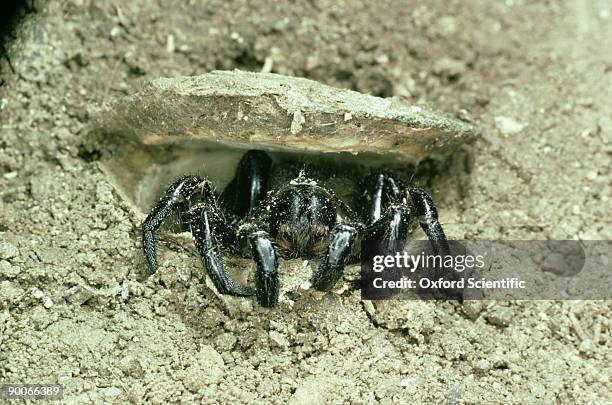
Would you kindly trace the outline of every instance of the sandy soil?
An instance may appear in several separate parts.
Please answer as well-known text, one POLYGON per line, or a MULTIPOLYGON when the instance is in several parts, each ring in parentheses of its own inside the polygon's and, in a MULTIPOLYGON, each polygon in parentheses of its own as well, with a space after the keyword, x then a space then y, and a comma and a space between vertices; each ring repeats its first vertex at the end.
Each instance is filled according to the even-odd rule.
MULTIPOLYGON (((34 3, 34 8, 7 37, 7 58, 0 59, 0 383, 63 383, 66 402, 164 402, 353 403, 610 403, 610 302, 398 302, 374 303, 361 301, 358 289, 318 296, 306 293, 272 310, 259 308, 252 300, 218 296, 208 285, 193 247, 180 241, 166 241, 159 275, 146 279, 138 228, 143 218, 121 200, 96 165, 96 155, 80 146, 93 110, 107 99, 133 92, 143 78, 203 73, 215 69, 260 70, 268 57, 273 72, 302 76, 380 96, 400 96, 414 103, 425 102, 479 125, 484 139, 475 148, 469 186, 462 198, 434 190, 449 237, 457 239, 611 239, 612 231, 610 166, 612 158, 612 60, 608 41, 612 36, 612 6, 606 1, 527 2, 522 0, 401 2, 320 1, 288 3, 260 0, 253 2, 109 2, 69 0, 34 3)), ((359 271, 353 266, 343 281, 350 284, 359 271)))

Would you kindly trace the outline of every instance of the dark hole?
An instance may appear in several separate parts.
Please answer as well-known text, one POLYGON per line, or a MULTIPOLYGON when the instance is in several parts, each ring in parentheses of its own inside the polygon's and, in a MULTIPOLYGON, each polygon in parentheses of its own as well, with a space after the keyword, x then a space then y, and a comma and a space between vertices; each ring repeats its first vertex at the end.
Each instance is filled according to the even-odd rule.
POLYGON ((238 56, 234 58, 235 67, 242 70, 253 71, 261 71, 262 62, 257 59, 252 49, 244 49, 238 56))
POLYGON ((77 156, 85 161, 89 163, 96 161, 97 161, 101 158, 101 154, 100 150, 96 149, 91 149, 91 150, 84 145, 79 145, 77 156))

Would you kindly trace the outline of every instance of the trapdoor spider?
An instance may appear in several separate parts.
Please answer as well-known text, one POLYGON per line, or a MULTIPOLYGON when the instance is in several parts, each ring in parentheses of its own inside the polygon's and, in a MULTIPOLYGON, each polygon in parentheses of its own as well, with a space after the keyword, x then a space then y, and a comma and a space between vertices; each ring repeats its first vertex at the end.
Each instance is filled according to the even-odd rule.
POLYGON ((403 188, 390 174, 379 174, 373 177, 371 184, 366 191, 368 204, 367 213, 362 218, 332 192, 319 184, 302 170, 296 178, 274 190, 269 191, 269 175, 272 164, 270 157, 264 151, 252 150, 246 153, 240 161, 234 178, 220 195, 215 192, 214 185, 207 179, 197 176, 186 176, 173 183, 142 224, 144 254, 151 274, 158 270, 155 233, 167 217, 177 210, 186 216, 186 223, 193 236, 204 267, 220 293, 241 296, 256 295, 260 306, 271 307, 277 303, 279 292, 278 257, 291 258, 304 257, 321 259, 312 281, 313 288, 323 291, 329 291, 341 277, 344 267, 349 261, 357 257, 361 240, 403 240, 418 221, 432 243, 434 252, 447 245, 445 235, 439 222, 436 208, 430 196, 420 188, 403 188), (256 263, 255 288, 239 284, 231 278, 225 265, 222 251, 253 257, 256 263))

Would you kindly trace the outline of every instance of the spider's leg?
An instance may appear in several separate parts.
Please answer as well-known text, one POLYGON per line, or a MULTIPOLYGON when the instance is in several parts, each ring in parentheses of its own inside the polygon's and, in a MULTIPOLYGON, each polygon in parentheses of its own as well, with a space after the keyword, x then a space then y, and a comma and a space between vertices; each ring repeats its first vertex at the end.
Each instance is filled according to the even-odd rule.
POLYGON ((257 293, 257 297, 259 304, 265 307, 272 307, 277 303, 280 285, 279 276, 277 269, 278 265, 277 254, 270 237, 268 233, 264 231, 255 231, 249 235, 249 239, 252 251, 253 257, 257 265, 257 269, 255 277, 257 293))
POLYGON ((383 216, 384 212, 390 203, 395 202, 401 202, 401 192, 399 187, 396 182, 391 176, 382 173, 375 176, 373 183, 373 188, 370 197, 372 201, 368 201, 368 220, 370 224, 372 224, 377 221, 383 216))
POLYGON ((393 203, 388 207, 387 207, 380 219, 373 223, 365 227, 363 234, 364 236, 364 240, 405 240, 410 228, 409 217, 409 211, 405 205, 401 203, 393 203))
POLYGON ((401 191, 399 186, 393 177, 389 176, 388 175, 387 180, 388 191, 392 199, 392 200, 397 202, 401 201, 402 196, 401 195, 401 191))
POLYGON ((351 252, 353 243, 357 234, 357 230, 353 227, 345 224, 339 224, 334 227, 330 233, 329 238, 324 257, 313 277, 313 287, 322 291, 328 291, 335 285, 342 275, 344 267, 351 252))
POLYGON ((379 174, 376 178, 373 192, 371 196, 372 200, 369 212, 369 218, 370 223, 373 223, 379 219, 380 219, 383 209, 383 191, 385 182, 385 178, 383 174, 379 174))
MULTIPOLYGON (((219 249, 220 244, 215 233, 215 225, 223 227, 225 225, 216 212, 216 203, 214 194, 211 191, 206 193, 202 196, 204 201, 192 207, 189 213, 190 217, 190 228, 203 265, 212 281, 219 293, 240 296, 249 296, 255 294, 255 289, 240 284, 232 279, 225 264, 223 255, 219 249)), ((230 230, 228 226, 224 231, 229 232, 230 230)))
MULTIPOLYGON (((418 188, 411 188, 407 191, 411 197, 419 221, 422 228, 429 238, 434 254, 445 257, 452 254, 444 232, 440 223, 439 223, 437 210, 433 201, 425 190, 418 188)), ((463 303, 463 290, 451 288, 440 288, 429 291, 421 291, 427 296, 431 296, 435 298, 455 298, 463 303)), ((427 277, 431 279, 436 279, 441 275, 439 271, 444 271, 444 277, 457 280, 461 279, 460 272, 452 271, 453 267, 447 267, 443 264, 441 268, 437 269, 432 269, 427 277)))
MULTIPOLYGON (((368 239, 380 239, 397 240, 406 238, 410 225, 409 211, 402 201, 402 194, 397 182, 390 175, 378 175, 373 202, 380 205, 384 210, 385 196, 391 201, 386 214, 387 220, 378 220, 366 229, 366 235, 368 239)), ((431 242, 435 254, 447 254, 449 249, 446 237, 438 219, 437 209, 431 197, 422 188, 410 188, 408 191, 419 222, 431 242)))
POLYGON ((450 253, 449 246, 444 232, 440 223, 439 224, 437 209, 432 199, 427 192, 420 188, 411 188, 407 191, 411 197, 413 203, 421 226, 431 242, 435 254, 445 255, 450 253))
POLYGON ((150 273, 156 273, 158 266, 156 256, 156 244, 155 233, 161 226, 166 218, 174 211, 182 205, 188 202, 191 197, 205 184, 205 180, 197 176, 185 176, 174 183, 168 188, 165 194, 154 207, 143 223, 142 227, 143 239, 143 247, 144 253, 150 273))
POLYGON ((272 162, 266 152, 258 150, 250 150, 241 158, 234 178, 226 188, 222 194, 221 199, 227 206, 228 210, 239 218, 243 218, 265 198, 268 190, 269 184, 270 170, 272 162))

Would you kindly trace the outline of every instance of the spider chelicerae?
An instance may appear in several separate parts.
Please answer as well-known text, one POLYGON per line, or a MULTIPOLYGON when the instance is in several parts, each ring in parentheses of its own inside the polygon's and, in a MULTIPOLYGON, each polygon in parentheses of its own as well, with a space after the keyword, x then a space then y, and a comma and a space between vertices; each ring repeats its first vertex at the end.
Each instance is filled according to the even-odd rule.
POLYGON ((273 161, 265 151, 250 150, 241 159, 233 179, 221 193, 217 194, 211 181, 199 176, 191 175, 183 177, 173 183, 152 210, 142 225, 144 253, 149 271, 154 274, 158 268, 156 253, 156 233, 167 218, 177 211, 181 213, 193 237, 204 267, 220 293, 241 296, 256 295, 260 306, 271 307, 277 303, 279 292, 278 258, 319 258, 319 263, 312 280, 312 287, 322 291, 329 291, 341 277, 345 265, 359 256, 359 249, 362 240, 404 240, 418 221, 432 243, 435 252, 446 246, 446 237, 438 219, 436 207, 430 196, 421 188, 405 188, 389 173, 379 173, 372 176, 365 191, 367 206, 363 215, 359 215, 331 191, 320 185, 303 170, 294 179, 270 191, 270 174, 273 161), (225 264, 223 252, 252 257, 256 263, 255 287, 243 285, 232 279, 225 264))

